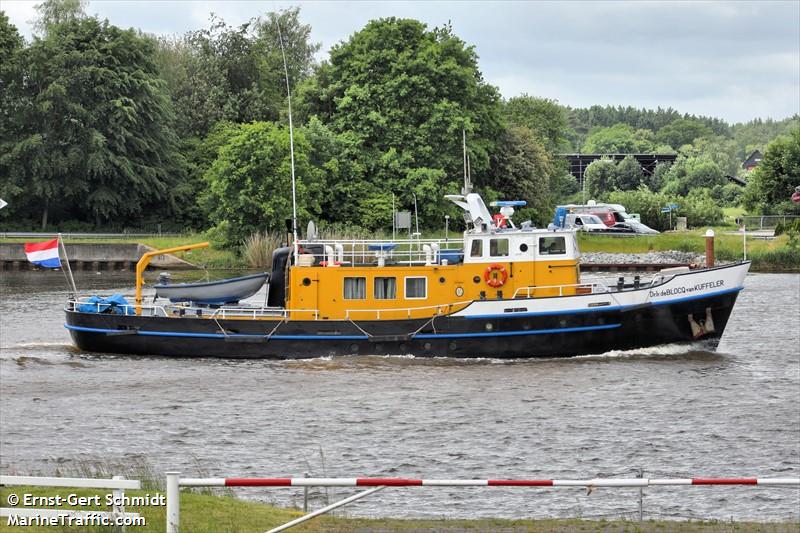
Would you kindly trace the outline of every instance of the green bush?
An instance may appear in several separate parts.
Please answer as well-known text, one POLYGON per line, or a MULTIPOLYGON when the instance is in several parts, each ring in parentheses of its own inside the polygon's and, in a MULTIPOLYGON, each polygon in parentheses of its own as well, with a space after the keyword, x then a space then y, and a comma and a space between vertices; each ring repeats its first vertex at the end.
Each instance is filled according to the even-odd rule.
POLYGON ((723 221, 723 212, 717 201, 712 198, 708 189, 693 189, 684 199, 677 198, 675 203, 678 203, 680 207, 678 213, 687 217, 687 221, 690 227, 721 225, 723 221))

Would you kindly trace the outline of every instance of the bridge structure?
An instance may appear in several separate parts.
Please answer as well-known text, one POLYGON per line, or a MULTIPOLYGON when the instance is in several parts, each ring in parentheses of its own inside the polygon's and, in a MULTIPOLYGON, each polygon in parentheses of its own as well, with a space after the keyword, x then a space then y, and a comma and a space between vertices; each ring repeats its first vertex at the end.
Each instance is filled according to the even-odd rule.
POLYGON ((559 154, 559 157, 568 161, 570 173, 578 180, 580 190, 583 189, 584 174, 587 167, 593 162, 604 158, 612 160, 616 163, 629 156, 633 156, 641 166, 644 175, 650 176, 655 170, 656 165, 661 162, 673 163, 676 159, 678 154, 587 154, 575 153, 573 154, 559 154))

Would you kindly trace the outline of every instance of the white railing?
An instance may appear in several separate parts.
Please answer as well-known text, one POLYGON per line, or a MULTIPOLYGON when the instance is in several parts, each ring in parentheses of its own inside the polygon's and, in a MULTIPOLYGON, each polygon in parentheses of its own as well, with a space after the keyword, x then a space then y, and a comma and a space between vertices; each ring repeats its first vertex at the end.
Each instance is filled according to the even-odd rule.
POLYGON ((432 309, 436 310, 435 316, 443 314, 440 309, 451 309, 457 306, 465 306, 473 302, 471 299, 467 301, 463 301, 451 303, 426 306, 417 307, 397 308, 371 309, 349 309, 345 311, 345 319, 352 320, 351 313, 375 313, 376 319, 380 319, 380 313, 405 313, 409 319, 415 311, 420 311, 432 309))
MULTIPOLYGON (((389 261, 401 264, 439 264, 442 259, 442 252, 455 251, 463 252, 464 240, 460 239, 368 239, 332 240, 304 240, 298 241, 298 247, 304 251, 300 255, 314 256, 314 263, 326 262, 327 266, 350 266, 389 261)), ((296 258, 295 265, 300 259, 296 258)))
MULTIPOLYGON (((8 525, 18 522, 20 518, 31 518, 38 517, 59 519, 65 517, 64 524, 70 524, 69 518, 80 519, 85 523, 100 526, 118 526, 123 532, 126 525, 135 526, 145 526, 144 518, 137 513, 125 512, 125 497, 124 490, 139 490, 142 484, 137 480, 127 480, 120 476, 115 476, 111 479, 44 477, 0 475, 0 485, 5 486, 95 488, 113 490, 111 511, 37 508, 29 507, 23 494, 22 498, 13 492, 5 493, 5 501, 13 507, 0 507, 0 516, 8 519, 8 525)), ((65 505, 74 505, 66 499, 65 505)), ((105 502, 107 498, 103 498, 98 501, 105 502)))
POLYGON ((514 292, 512 298, 520 298, 523 292, 526 298, 530 298, 532 292, 558 289, 558 296, 564 296, 564 289, 575 289, 576 294, 583 294, 578 292, 578 289, 588 289, 591 291, 585 294, 592 294, 611 293, 612 291, 601 281, 595 282, 585 282, 572 284, 550 285, 541 285, 521 287, 514 292))
MULTIPOLYGON (((139 305, 132 304, 124 305, 119 305, 100 302, 90 302, 88 298, 80 298, 78 299, 71 299, 67 301, 66 311, 79 312, 78 307, 86 305, 95 307, 94 313, 100 313, 110 309, 118 309, 122 310, 123 314, 130 315, 135 315, 137 308, 141 310, 141 316, 156 316, 169 317, 166 307, 159 305, 149 305, 145 304, 139 305)), ((179 308, 179 305, 172 308, 175 309, 179 308)))
POLYGON ((209 317, 214 318, 228 319, 249 318, 254 320, 278 317, 284 319, 298 315, 308 315, 312 316, 314 320, 319 320, 319 315, 320 311, 317 309, 291 309, 272 307, 240 308, 233 307, 229 308, 222 307, 215 310, 209 317))
POLYGON ((319 319, 319 309, 291 309, 272 307, 228 307, 210 308, 176 304, 167 306, 157 305, 115 305, 99 302, 90 302, 86 299, 78 299, 76 300, 68 300, 65 310, 77 312, 80 305, 89 305, 93 307, 95 313, 99 313, 114 309, 118 309, 127 315, 135 315, 138 307, 142 310, 140 316, 157 316, 170 318, 176 315, 209 319, 240 319, 247 318, 253 320, 275 317, 285 319, 293 315, 311 315, 315 321, 319 319))

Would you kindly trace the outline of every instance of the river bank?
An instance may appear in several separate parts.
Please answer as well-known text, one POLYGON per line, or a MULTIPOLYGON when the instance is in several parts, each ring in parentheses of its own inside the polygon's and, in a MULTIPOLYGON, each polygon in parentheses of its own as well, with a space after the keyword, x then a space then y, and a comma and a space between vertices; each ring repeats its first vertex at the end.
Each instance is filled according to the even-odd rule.
MULTIPOLYGON (((576 518, 547 520, 465 519, 432 519, 356 518, 345 516, 322 516, 295 527, 293 531, 310 533, 335 532, 385 533, 392 532, 431 531, 452 533, 461 532, 529 532, 552 531, 621 533, 626 532, 658 533, 687 532, 719 533, 733 531, 745 533, 756 532, 779 533, 797 531, 799 523, 710 521, 646 520, 596 520, 576 518)), ((286 523, 303 515, 303 511, 247 501, 224 495, 183 492, 181 496, 181 530, 193 533, 232 533, 261 532, 286 523)), ((160 533, 165 531, 166 515, 164 506, 129 507, 125 511, 139 513, 146 521, 146 525, 133 528, 137 531, 160 533)), ((106 497, 96 490, 80 489, 47 490, 28 487, 4 487, 0 492, 3 502, 11 493, 50 496, 74 494, 89 497, 100 494, 101 502, 106 497)), ((80 531, 97 533, 111 531, 111 528, 32 526, 24 530, 33 533, 43 533, 80 531)), ((152 496, 156 491, 126 491, 126 496, 152 496)), ((18 530, 4 520, 0 525, 0 532, 18 530)), ((109 510, 101 507, 91 507, 91 510, 109 510)))
MULTIPOLYGON (((672 232, 649 236, 620 237, 579 234, 579 243, 582 253, 582 264, 652 264, 703 263, 705 242, 703 235, 705 230, 691 230, 684 232, 672 232)), ((786 234, 771 239, 749 238, 747 242, 747 258, 753 262, 751 271, 766 273, 800 273, 800 248, 790 248, 786 234)), ((205 269, 253 269, 264 268, 269 265, 249 264, 243 252, 213 245, 207 248, 174 255, 179 258, 205 269)), ((204 233, 180 236, 103 240, 67 239, 67 245, 94 245, 101 249, 107 249, 109 245, 135 244, 161 249, 184 244, 192 244, 208 240, 204 233)), ((721 262, 729 262, 742 259, 744 255, 742 236, 723 232, 720 227, 715 239, 716 259, 721 262)), ((0 239, 0 243, 12 243, 21 244, 22 239, 0 239)), ((443 235, 431 235, 433 239, 443 235)))

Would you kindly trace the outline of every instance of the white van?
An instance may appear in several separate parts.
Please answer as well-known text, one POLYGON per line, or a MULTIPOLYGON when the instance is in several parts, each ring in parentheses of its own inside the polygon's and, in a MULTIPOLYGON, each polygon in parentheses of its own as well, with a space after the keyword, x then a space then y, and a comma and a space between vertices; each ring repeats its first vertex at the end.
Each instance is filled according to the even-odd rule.
POLYGON ((586 213, 570 213, 566 215, 565 223, 565 227, 570 228, 575 228, 584 231, 606 231, 609 229, 598 216, 586 213))

